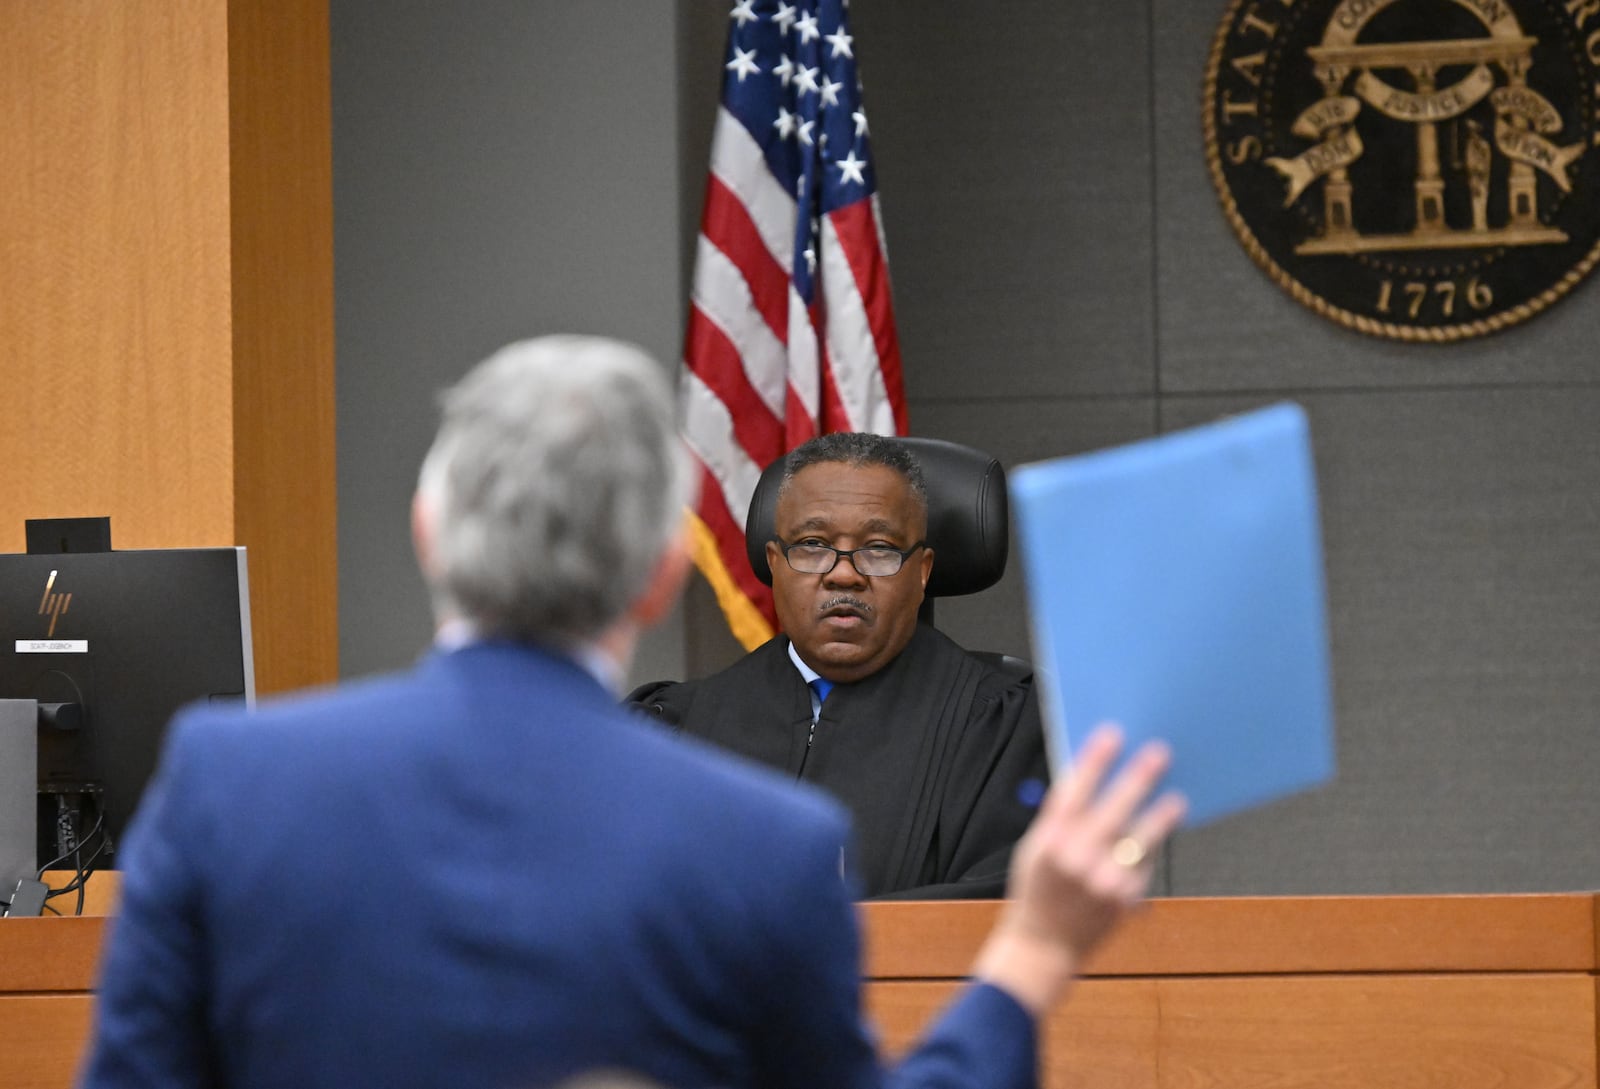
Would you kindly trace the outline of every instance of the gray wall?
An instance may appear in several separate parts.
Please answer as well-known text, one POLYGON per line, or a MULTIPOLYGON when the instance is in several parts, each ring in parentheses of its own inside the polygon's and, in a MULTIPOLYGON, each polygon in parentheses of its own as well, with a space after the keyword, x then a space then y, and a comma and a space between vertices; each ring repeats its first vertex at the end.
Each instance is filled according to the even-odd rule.
MULTIPOLYGON (((1600 380, 1584 347, 1600 341, 1595 283, 1524 326, 1461 346, 1411 347, 1362 337, 1317 318, 1269 284, 1230 234, 1205 171, 1199 119, 1202 67, 1225 3, 1163 0, 1082 5, 1026 0, 967 5, 861 0, 851 9, 876 151, 914 431, 984 446, 1010 465, 1158 433, 1280 398, 1299 400, 1312 416, 1324 507, 1341 774, 1333 787, 1183 835, 1170 855, 1163 890, 1182 895, 1497 891, 1600 887, 1599 664, 1600 380)), ((405 494, 432 421, 427 394, 503 339, 562 326, 619 331, 676 360, 688 244, 698 209, 727 3, 572 6, 505 2, 440 13, 334 0, 336 227, 339 349, 342 645, 347 673, 394 664, 426 640, 426 618, 403 539, 405 494)), ((940 625, 970 646, 1027 654, 1020 582, 1014 571, 995 591, 941 605, 940 625)), ((736 653, 702 591, 635 673, 668 677, 708 671, 736 653)))
MULTIPOLYGON (((601 332, 635 340, 670 366, 678 357, 681 316, 676 25, 672 5, 609 0, 567 4, 477 0, 471 5, 332 0, 332 23, 341 667, 345 676, 401 666, 425 648, 432 632, 427 603, 408 543, 408 507, 416 471, 436 425, 435 394, 477 361, 510 340, 551 332, 601 332)), ((684 670, 680 642, 669 630, 654 636, 639 654, 641 676, 676 676, 684 670)))

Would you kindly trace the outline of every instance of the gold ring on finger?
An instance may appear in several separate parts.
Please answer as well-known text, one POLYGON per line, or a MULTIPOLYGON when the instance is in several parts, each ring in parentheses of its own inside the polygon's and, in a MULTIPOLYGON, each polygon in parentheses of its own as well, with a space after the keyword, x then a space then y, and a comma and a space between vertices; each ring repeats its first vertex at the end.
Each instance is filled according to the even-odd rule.
POLYGON ((1114 862, 1126 868, 1133 868, 1139 866, 1146 858, 1146 849, 1140 841, 1132 836, 1124 836, 1115 842, 1111 850, 1111 857, 1114 862))

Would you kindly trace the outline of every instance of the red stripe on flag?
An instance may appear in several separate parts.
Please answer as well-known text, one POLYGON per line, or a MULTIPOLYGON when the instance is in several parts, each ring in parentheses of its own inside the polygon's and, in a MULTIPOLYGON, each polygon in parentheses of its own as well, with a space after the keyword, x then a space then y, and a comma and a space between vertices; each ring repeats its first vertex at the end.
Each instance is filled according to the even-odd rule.
MULTIPOLYGON (((849 417, 835 379, 826 331, 827 316, 819 302, 814 302, 810 308, 811 323, 817 334, 819 369, 819 382, 821 389, 821 409, 818 422, 818 434, 857 430, 857 425, 849 417)), ((818 300, 823 296, 819 290, 818 300)))
POLYGON ((725 334, 695 306, 690 309, 685 354, 690 368, 729 410, 735 438, 757 464, 763 467, 784 451, 784 422, 778 420, 750 383, 737 349, 725 334))
POLYGON ((709 180, 701 233, 739 268, 750 290, 754 305, 781 344, 788 342, 788 298, 790 283, 787 272, 772 256, 747 210, 734 193, 713 175, 709 180))
POLYGON ((907 433, 908 421, 901 360, 895 324, 887 265, 879 245, 879 238, 871 200, 862 200, 837 209, 829 214, 839 238, 841 249, 849 264, 869 322, 888 399, 896 421, 898 435, 907 433))

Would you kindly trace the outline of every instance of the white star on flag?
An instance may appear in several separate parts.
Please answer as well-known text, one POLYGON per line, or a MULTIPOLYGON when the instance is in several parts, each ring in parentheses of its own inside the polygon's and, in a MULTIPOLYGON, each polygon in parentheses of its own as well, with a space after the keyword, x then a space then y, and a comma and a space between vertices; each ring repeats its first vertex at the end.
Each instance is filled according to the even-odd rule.
POLYGON ((820 37, 816 16, 808 12, 797 20, 795 28, 800 35, 801 44, 805 44, 820 37))
POLYGON ((824 77, 824 81, 820 87, 821 101, 824 106, 838 105, 838 92, 845 85, 841 82, 836 82, 824 77))
POLYGON ((853 58, 853 53, 851 47, 853 39, 842 27, 833 34, 825 36, 824 40, 832 44, 832 57, 837 58, 841 56, 853 58))
POLYGON ((740 27, 759 18, 752 8, 756 0, 739 0, 735 7, 730 11, 730 16, 737 21, 740 27))
POLYGON ((841 184, 848 182, 854 182, 858 184, 865 184, 863 169, 867 164, 867 160, 859 160, 855 158, 854 149, 850 149, 845 159, 835 161, 834 165, 841 170, 841 184))
POLYGON ((777 24, 782 32, 788 34, 791 25, 797 20, 796 7, 790 4, 780 3, 777 11, 772 17, 773 21, 777 24))
POLYGON ((746 75, 758 74, 760 70, 754 59, 757 51, 753 48, 747 51, 734 48, 735 58, 724 66, 727 70, 735 72, 739 81, 743 82, 746 75))
POLYGON ((796 130, 796 116, 785 109, 780 107, 777 118, 774 122, 774 126, 779 130, 780 137, 787 139, 793 135, 796 130))

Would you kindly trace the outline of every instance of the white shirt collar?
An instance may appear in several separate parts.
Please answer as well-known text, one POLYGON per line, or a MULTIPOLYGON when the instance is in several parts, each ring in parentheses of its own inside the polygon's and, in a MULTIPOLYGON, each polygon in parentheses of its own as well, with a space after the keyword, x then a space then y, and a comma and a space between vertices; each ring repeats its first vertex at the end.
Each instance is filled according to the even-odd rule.
POLYGON ((625 691, 625 668, 610 655, 594 644, 579 644, 568 648, 569 656, 607 691, 620 701, 625 691))
POLYGON ((470 621, 462 619, 445 620, 438 628, 434 638, 434 646, 439 650, 446 653, 461 649, 478 641, 480 637, 475 627, 470 621))
POLYGON ((788 646, 788 653, 789 657, 808 685, 813 681, 819 678, 820 674, 805 663, 797 653, 794 643, 790 640, 788 646))
POLYGON ((822 700, 812 682, 820 679, 820 674, 807 665, 799 656, 791 639, 788 648, 788 653, 791 660, 801 675, 807 686, 810 702, 813 724, 817 721, 820 716, 822 700))

